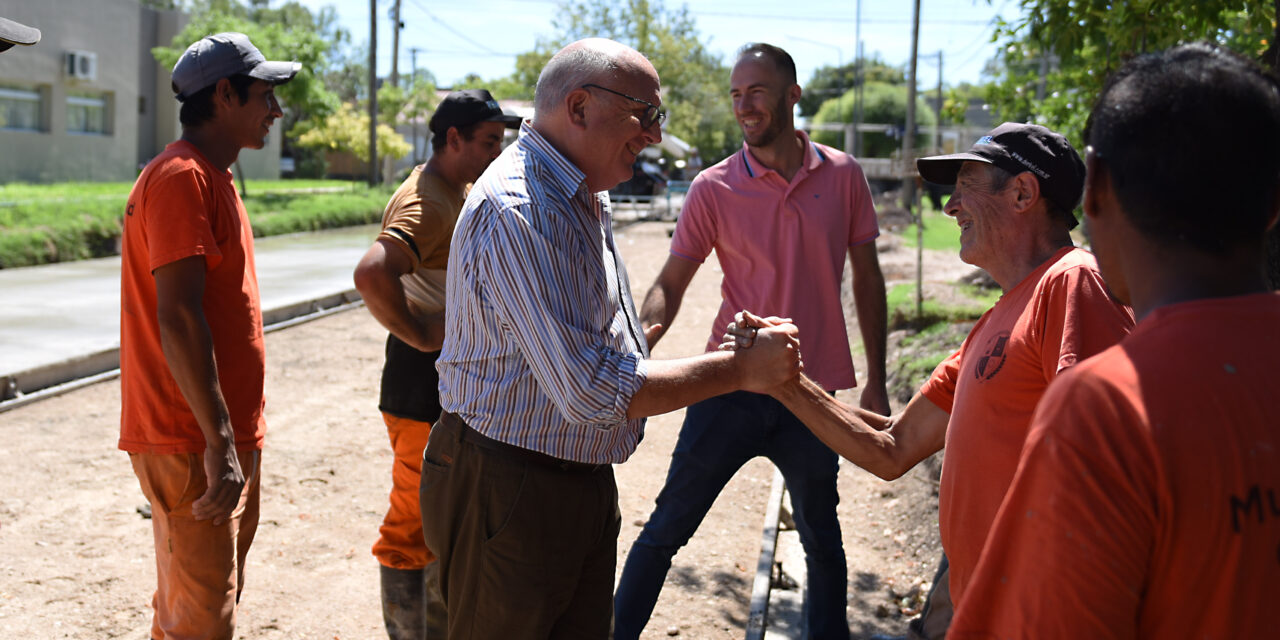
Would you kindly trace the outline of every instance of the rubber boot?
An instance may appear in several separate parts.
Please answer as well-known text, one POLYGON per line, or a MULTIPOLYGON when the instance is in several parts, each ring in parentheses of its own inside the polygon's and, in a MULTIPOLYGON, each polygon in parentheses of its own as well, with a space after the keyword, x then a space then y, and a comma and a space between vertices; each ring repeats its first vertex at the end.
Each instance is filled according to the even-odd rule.
POLYGON ((446 604, 443 597, 442 587, 439 574, 439 562, 431 562, 423 571, 424 578, 425 612, 426 637, 430 640, 446 640, 448 636, 448 618, 446 604))
POLYGON ((389 640, 424 640, 427 636, 426 613, 425 606, 424 569, 396 569, 379 564, 381 572, 381 589, 383 617, 389 640))

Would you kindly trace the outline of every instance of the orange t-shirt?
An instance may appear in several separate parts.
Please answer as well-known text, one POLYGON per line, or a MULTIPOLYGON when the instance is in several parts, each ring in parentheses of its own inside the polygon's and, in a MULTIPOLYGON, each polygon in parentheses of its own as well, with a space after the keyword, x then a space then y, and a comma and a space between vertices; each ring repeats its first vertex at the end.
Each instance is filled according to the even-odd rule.
POLYGON ((1117 343, 1134 326, 1131 310, 1111 297, 1097 269, 1095 258, 1084 250, 1070 247, 1062 249, 1006 293, 977 323, 959 350, 937 367, 920 393, 950 414, 939 500, 941 539, 950 563, 950 587, 954 602, 960 602, 969 577, 977 563, 990 525, 1012 478, 1036 405, 1051 380, 1061 371, 1117 343))
POLYGON ((197 453, 205 449, 205 437, 170 371, 161 346, 154 269, 190 256, 203 255, 207 267, 203 306, 212 337, 220 386, 230 414, 238 448, 261 448, 265 432, 263 413, 264 350, 261 309, 253 255, 252 230, 229 171, 218 171, 190 144, 179 139, 146 166, 130 192, 124 221, 121 279, 121 367, 122 409, 119 448, 131 452, 160 454, 197 453))
POLYGON ((1275 608, 1280 602, 1280 397, 1276 364, 1280 359, 1280 293, 1191 301, 1156 309, 1120 344, 1063 375, 1050 388, 1038 410, 1015 477, 972 582, 947 636, 958 638, 1175 638, 1226 639, 1276 637, 1275 608))

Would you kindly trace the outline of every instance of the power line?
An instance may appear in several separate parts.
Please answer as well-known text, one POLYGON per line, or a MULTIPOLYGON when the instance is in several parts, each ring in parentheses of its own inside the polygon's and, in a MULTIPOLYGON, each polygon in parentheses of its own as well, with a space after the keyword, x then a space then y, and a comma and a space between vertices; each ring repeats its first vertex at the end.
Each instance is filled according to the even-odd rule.
POLYGON ((487 53, 491 55, 509 55, 497 52, 485 45, 473 39, 461 32, 442 20, 429 10, 418 0, 411 0, 413 5, 449 32, 487 53))
POLYGON ((442 49, 416 48, 419 52, 435 54, 452 55, 494 57, 517 57, 522 54, 516 53, 506 53, 493 51, 479 52, 468 50, 454 50, 442 49))
MULTIPOLYGON (((856 18, 848 18, 828 16, 811 16, 768 14, 756 14, 736 12, 723 12, 689 11, 695 17, 726 17, 747 19, 782 20, 801 22, 828 23, 853 23, 857 22, 856 18)), ((992 24, 992 20, 922 20, 920 24, 987 26, 992 24)), ((863 18, 861 22, 865 24, 911 24, 912 20, 895 18, 873 19, 863 18)))

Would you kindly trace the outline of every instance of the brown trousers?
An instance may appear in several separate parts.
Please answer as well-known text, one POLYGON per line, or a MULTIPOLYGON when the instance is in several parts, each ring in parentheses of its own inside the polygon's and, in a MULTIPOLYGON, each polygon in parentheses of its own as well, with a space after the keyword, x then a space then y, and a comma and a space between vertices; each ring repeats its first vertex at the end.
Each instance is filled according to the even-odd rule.
POLYGON ((154 612, 151 636, 153 640, 230 639, 234 636, 236 607, 244 584, 245 559, 258 525, 260 490, 260 450, 239 450, 237 454, 246 480, 237 506, 228 520, 216 526, 209 520, 196 520, 191 513, 192 503, 203 495, 207 487, 202 454, 183 454, 167 455, 130 453, 130 459, 142 491, 151 504, 157 572, 157 589, 153 597, 154 612))
POLYGON ((432 430, 423 461, 421 499, 426 543, 438 556, 451 640, 480 640, 605 639, 610 633, 617 538, 621 524, 612 466, 572 463, 489 439, 468 427, 453 414, 444 413, 432 430))

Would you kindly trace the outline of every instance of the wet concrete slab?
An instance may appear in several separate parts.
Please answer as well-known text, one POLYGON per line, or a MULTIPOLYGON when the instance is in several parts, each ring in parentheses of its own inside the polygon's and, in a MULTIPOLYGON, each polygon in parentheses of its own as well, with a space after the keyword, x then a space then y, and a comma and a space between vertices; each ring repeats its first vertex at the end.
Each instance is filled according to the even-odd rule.
MULTIPOLYGON (((114 257, 24 268, 0 269, 0 376, 36 368, 115 347, 119 345, 119 257, 114 257)), ((378 232, 376 224, 352 228, 258 239, 254 244, 263 310, 271 310, 353 289, 352 270, 378 232)))

